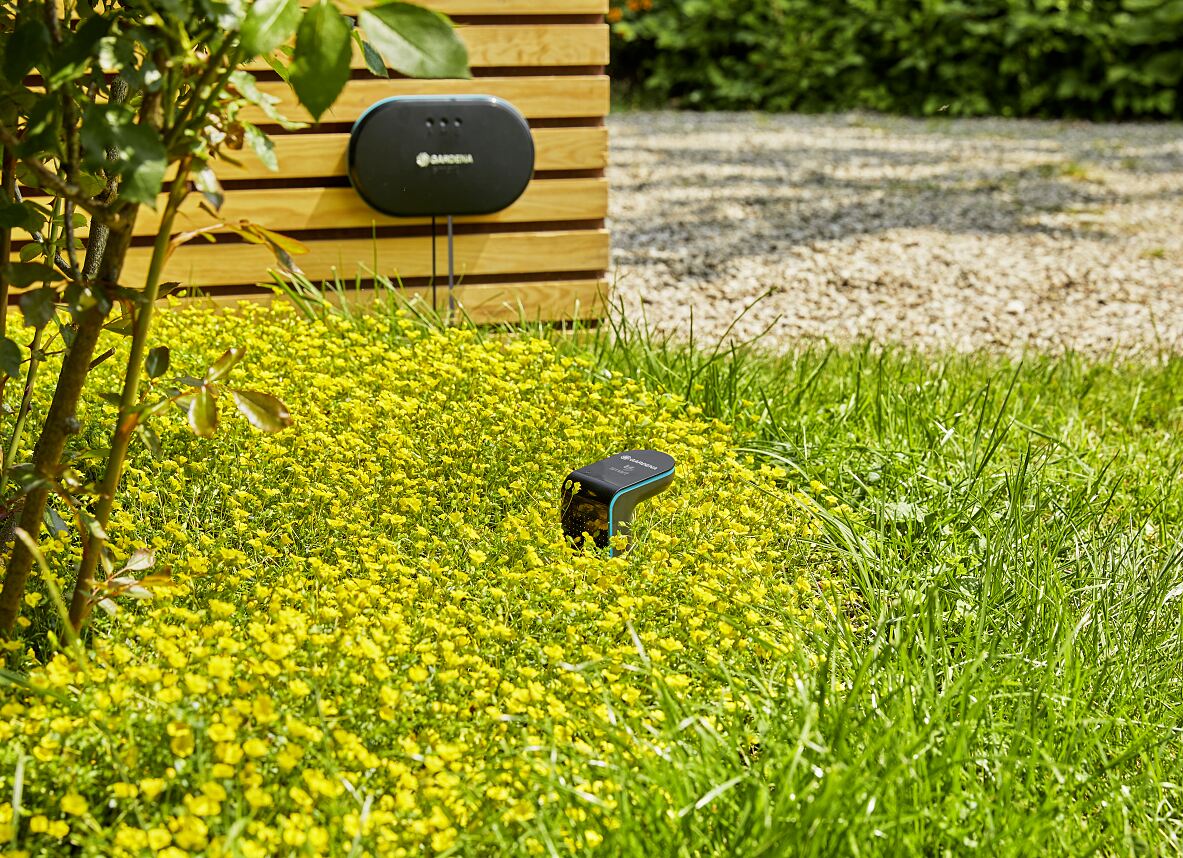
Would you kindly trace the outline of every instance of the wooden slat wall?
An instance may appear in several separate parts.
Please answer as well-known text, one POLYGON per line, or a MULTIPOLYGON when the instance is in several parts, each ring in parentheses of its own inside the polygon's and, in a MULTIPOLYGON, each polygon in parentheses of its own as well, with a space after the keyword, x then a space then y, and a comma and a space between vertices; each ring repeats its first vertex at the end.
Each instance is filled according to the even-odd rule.
MULTIPOLYGON (((270 173, 249 152, 234 153, 241 162, 215 165, 226 190, 222 220, 246 219, 299 240, 310 251, 294 259, 312 279, 372 277, 374 272, 405 282, 409 292, 429 296, 433 264, 428 219, 393 219, 370 209, 347 184, 346 157, 349 125, 376 100, 399 94, 493 94, 512 102, 531 122, 536 148, 536 175, 521 198, 502 213, 456 220, 455 267, 459 285, 455 294, 469 315, 478 320, 590 318, 602 314, 609 254, 604 222, 607 212, 607 131, 602 121, 609 109, 608 58, 607 0, 427 0, 426 5, 458 18, 458 30, 468 46, 474 79, 451 81, 373 78, 356 55, 354 76, 336 105, 317 124, 296 132, 282 132, 257 109, 245 117, 272 132, 280 169, 270 173)), ((216 243, 195 240, 177 249, 166 269, 164 279, 206 289, 220 304, 239 296, 266 301, 256 284, 267 282, 274 259, 266 250, 220 233, 216 243)), ((159 215, 143 209, 123 278, 130 284, 144 276, 159 215)), ((263 63, 252 66, 261 90, 279 98, 279 111, 291 119, 310 122, 285 85, 263 63)), ((176 230, 192 230, 215 222, 192 197, 179 215, 176 230)), ((438 284, 446 275, 446 247, 441 220, 434 263, 438 284)), ((442 305, 447 289, 436 290, 442 305)))

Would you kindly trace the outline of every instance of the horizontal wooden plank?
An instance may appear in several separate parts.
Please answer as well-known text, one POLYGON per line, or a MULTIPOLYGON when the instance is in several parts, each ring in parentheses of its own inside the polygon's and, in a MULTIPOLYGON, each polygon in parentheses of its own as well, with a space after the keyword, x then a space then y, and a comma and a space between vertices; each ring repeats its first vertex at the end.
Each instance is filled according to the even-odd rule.
MULTIPOLYGON (((248 220, 279 232, 324 229, 369 228, 376 226, 410 226, 430 223, 430 218, 393 218, 371 209, 352 188, 271 188, 227 191, 219 218, 215 219, 199 207, 202 197, 193 193, 186 199, 174 225, 174 233, 201 228, 220 221, 248 220)), ((457 223, 519 223, 601 219, 607 215, 608 188, 606 179, 555 179, 532 181, 520 199, 505 210, 488 215, 455 219, 457 223)), ((154 235, 160 223, 160 212, 141 207, 135 228, 135 235, 154 235)))
MULTIPOLYGON (((491 77, 468 80, 376 79, 360 79, 350 81, 333 107, 321 117, 321 122, 353 122, 376 101, 398 95, 447 95, 480 94, 498 96, 510 102, 529 119, 589 117, 606 116, 609 110, 609 78, 603 75, 572 75, 532 77, 491 77)), ((277 110, 291 120, 312 122, 311 117, 297 102, 289 86, 281 81, 264 81, 259 83, 260 90, 279 99, 277 110)), ((262 111, 252 106, 243 111, 242 118, 255 123, 265 124, 270 121, 262 111)))
POLYGON ((552 15, 575 14, 606 14, 609 6, 608 0, 426 0, 423 5, 449 15, 552 15))
MULTIPOLYGON (((607 24, 501 24, 457 27, 457 31, 468 47, 469 65, 473 68, 500 67, 525 67, 606 66, 609 60, 609 30, 607 24)), ((360 49, 354 44, 351 66, 355 69, 367 68, 360 49)), ((248 70, 261 71, 271 68, 264 60, 258 59, 244 65, 248 70)))
POLYGON ((604 66, 609 63, 609 29, 607 24, 548 24, 544 25, 513 24, 497 25, 463 26, 457 28, 460 36, 468 46, 470 67, 489 67, 604 66))
MULTIPOLYGON (((454 253, 456 276, 582 271, 606 271, 610 262, 607 230, 562 230, 550 232, 456 235, 454 253)), ((313 280, 332 277, 336 272, 351 280, 361 269, 392 277, 424 277, 432 275, 431 241, 428 237, 307 241, 308 253, 295 256, 296 263, 313 280)), ((276 266, 274 256, 262 246, 243 243, 212 245, 192 242, 177 249, 165 267, 164 278, 190 287, 238 285, 267 281, 267 270, 276 266)), ((139 247, 130 249, 121 280, 133 288, 144 281, 152 248, 139 247)), ((446 241, 436 241, 436 274, 446 276, 447 254, 446 241)))
MULTIPOLYGON (((241 165, 223 161, 214 162, 215 172, 222 181, 258 179, 298 179, 347 176, 347 152, 349 137, 348 133, 281 135, 273 138, 279 168, 277 172, 268 172, 249 149, 230 153, 241 165)), ((608 131, 606 127, 576 127, 572 128, 539 128, 532 131, 535 144, 535 169, 543 171, 604 169, 607 165, 608 147, 608 131)))
MULTIPOLYGON (((423 0, 421 5, 450 16, 548 16, 575 15, 602 15, 608 12, 610 0, 534 0, 423 0)), ((314 0, 300 0, 300 5, 307 8, 314 0)), ((342 9, 349 14, 355 14, 348 8, 342 9)))
MULTIPOLYGON (((486 284, 456 287, 454 297, 463 314, 476 323, 517 323, 602 318, 608 306, 609 286, 606 280, 565 280, 499 284, 486 284)), ((244 301, 267 305, 289 299, 272 293, 246 293, 233 295, 200 296, 182 299, 184 305, 210 306, 231 311, 244 301)), ((348 292, 345 299, 351 308, 362 309, 388 299, 389 290, 367 288, 348 292)), ((409 301, 420 300, 430 309, 433 291, 423 286, 395 290, 395 295, 409 301)), ((446 312, 448 292, 446 288, 436 290, 437 311, 446 312)), ((332 303, 340 305, 340 298, 330 296, 332 303)))

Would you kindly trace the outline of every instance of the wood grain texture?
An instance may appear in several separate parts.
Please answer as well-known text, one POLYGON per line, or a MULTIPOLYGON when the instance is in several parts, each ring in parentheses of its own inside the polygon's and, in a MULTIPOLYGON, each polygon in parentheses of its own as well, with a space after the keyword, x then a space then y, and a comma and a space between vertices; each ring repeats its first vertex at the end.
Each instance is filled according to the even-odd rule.
MULTIPOLYGON (((213 162, 219 180, 226 181, 326 178, 347 177, 347 152, 349 137, 348 133, 277 135, 273 140, 279 165, 278 172, 268 172, 248 148, 230 154, 241 164, 236 164, 223 160, 213 162)), ((597 170, 606 168, 608 152, 608 132, 606 127, 578 127, 574 128, 539 128, 532 131, 535 144, 535 169, 541 171, 570 170, 597 170)))
MULTIPOLYGON (((609 79, 596 71, 608 64, 607 0, 425 0, 428 6, 463 21, 457 30, 468 46, 471 67, 488 76, 465 80, 379 79, 359 73, 316 126, 272 138, 281 168, 272 174, 247 150, 231 154, 242 163, 219 162, 214 168, 227 187, 220 221, 250 220, 279 232, 301 236, 309 252, 294 259, 314 282, 340 275, 346 282, 375 274, 424 282, 433 272, 432 243, 425 234, 399 235, 398 227, 420 227, 430 219, 394 219, 373 211, 344 183, 349 135, 340 132, 377 101, 390 96, 488 94, 506 99, 537 125, 578 127, 534 127, 537 177, 513 206, 492 215, 457 220, 460 225, 479 223, 478 231, 458 234, 455 241, 456 296, 469 316, 480 323, 603 317, 608 293, 609 237, 604 229, 592 228, 606 217, 608 185, 601 172, 607 167, 608 131, 596 122, 610 110, 609 79), (371 237, 374 228, 386 229, 383 239, 371 237)), ((270 302, 272 292, 229 293, 267 281, 276 259, 263 247, 231 240, 210 244, 197 239, 175 250, 163 277, 190 287, 212 287, 220 294, 195 300, 230 307, 243 299, 270 302)), ((259 90, 277 99, 279 112, 294 120, 312 122, 284 82, 262 79, 259 90)), ((130 251, 122 280, 133 288, 143 283, 151 248, 137 246, 130 251)), ((201 197, 193 194, 182 209, 175 230, 202 228, 217 221, 197 207, 201 197)), ((159 224, 157 213, 143 209, 135 229, 142 242, 159 224)), ((434 246, 437 281, 446 280, 447 246, 441 235, 434 246)), ((262 111, 249 107, 241 118, 269 128, 274 125, 262 111)), ((402 292, 430 300, 431 290, 417 287, 402 292)), ((386 292, 363 289, 363 300, 378 300, 386 292)), ((435 292, 441 304, 447 301, 446 285, 435 292)), ((365 68, 358 51, 354 52, 353 68, 365 68)))
MULTIPOLYGON (((563 280, 484 285, 458 286, 455 290, 457 305, 476 323, 527 322, 601 318, 607 309, 609 286, 606 280, 563 280)), ((181 306, 194 305, 232 310, 243 302, 269 305, 277 301, 288 301, 286 297, 272 293, 255 292, 237 295, 198 296, 180 299, 181 306)), ((361 309, 388 299, 388 290, 365 288, 348 292, 346 298, 351 308, 361 309)), ((423 287, 397 289, 397 296, 409 301, 418 299, 430 308, 432 297, 431 289, 423 287)), ((447 291, 445 287, 436 291, 437 311, 447 310, 447 291)), ((339 304, 341 299, 331 296, 332 303, 339 304)))
POLYGON ((424 5, 448 15, 526 15, 606 14, 609 7, 608 0, 425 0, 424 5))
MULTIPOLYGON (((610 260, 607 230, 557 230, 548 232, 460 235, 455 238, 455 271, 458 279, 465 276, 580 271, 606 271, 610 260)), ((305 241, 309 252, 295 257, 296 264, 314 281, 331 277, 338 272, 351 281, 360 270, 392 277, 426 277, 432 275, 431 239, 423 237, 305 241)), ((273 255, 262 246, 244 243, 220 244, 191 243, 178 248, 165 267, 164 279, 190 287, 243 285, 267 281, 269 269, 277 267, 273 255)), ((121 280, 133 289, 144 281, 152 248, 138 247, 129 251, 121 280)), ((436 274, 446 276, 446 241, 436 241, 436 274)))
MULTIPOLYGON (((269 188, 226 191, 225 201, 216 219, 200 208, 201 196, 193 193, 186 199, 174 225, 174 232, 203 228, 213 223, 248 220, 281 233, 331 228, 336 229, 423 225, 431 222, 430 218, 393 218, 373 210, 361 200, 352 188, 269 188)), ((602 219, 607 215, 608 188, 606 179, 554 179, 532 181, 520 199, 506 209, 489 215, 457 218, 456 223, 523 223, 602 219)), ((135 228, 135 235, 154 235, 159 225, 160 212, 141 207, 135 228)))
MULTIPOLYGON (((377 101, 396 95, 447 95, 480 94, 498 96, 510 102, 528 119, 546 119, 606 116, 610 108, 609 77, 601 75, 571 75, 566 76, 512 77, 491 77, 468 80, 362 79, 350 81, 333 107, 321 117, 321 122, 352 122, 377 101)), ((290 120, 311 122, 312 118, 297 102, 289 86, 281 81, 261 81, 258 85, 261 91, 278 99, 277 110, 290 120)), ((261 110, 252 106, 242 112, 242 119, 265 125, 270 121, 261 110)))
MULTIPOLYGON (((471 68, 521 67, 606 66, 609 61, 609 30, 606 24, 524 24, 497 24, 456 27, 457 32, 468 48, 469 64, 471 68)), ((367 68, 360 49, 354 43, 351 67, 358 70, 367 68)), ((256 59, 243 66, 252 71, 263 71, 271 68, 263 59, 256 59)))
MULTIPOLYGON (((423 0, 420 5, 448 15, 526 15, 545 15, 549 18, 555 15, 600 15, 608 13, 608 0, 423 0)), ((299 6, 310 7, 313 0, 299 0, 299 6)))

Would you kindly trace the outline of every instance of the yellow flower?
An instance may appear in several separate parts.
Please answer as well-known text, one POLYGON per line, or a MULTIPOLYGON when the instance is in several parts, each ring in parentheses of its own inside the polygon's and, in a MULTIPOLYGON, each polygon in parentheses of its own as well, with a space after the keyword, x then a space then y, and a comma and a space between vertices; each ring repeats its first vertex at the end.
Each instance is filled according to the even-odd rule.
POLYGON ((65 813, 71 815, 80 816, 85 815, 88 811, 88 805, 85 799, 79 793, 71 792, 65 795, 60 801, 61 810, 65 813))
POLYGON ((172 722, 167 726, 167 731, 171 738, 168 746, 176 756, 183 758, 190 756, 195 748, 195 740, 192 732, 188 725, 178 722, 172 722))
POLYGON ((140 781, 139 784, 140 789, 147 800, 152 800, 164 790, 167 784, 165 780, 160 778, 148 778, 140 781))
POLYGON ((228 742, 234 739, 236 731, 224 723, 219 722, 211 725, 206 732, 208 738, 215 742, 228 742))
POLYGON ((271 795, 265 790, 258 787, 253 787, 245 791, 244 796, 247 802, 251 807, 256 809, 271 806, 273 802, 271 795))

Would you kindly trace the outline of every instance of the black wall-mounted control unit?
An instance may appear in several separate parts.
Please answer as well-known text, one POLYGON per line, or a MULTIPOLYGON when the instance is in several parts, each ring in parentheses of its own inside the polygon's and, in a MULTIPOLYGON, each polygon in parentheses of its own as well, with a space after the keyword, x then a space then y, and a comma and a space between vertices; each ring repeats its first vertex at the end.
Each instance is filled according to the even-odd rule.
POLYGON ((534 144, 526 119, 504 99, 485 95, 457 96, 397 96, 377 102, 358 119, 352 130, 348 151, 349 178, 359 195, 372 207, 388 215, 402 217, 482 215, 502 210, 517 200, 534 174, 534 144))
POLYGON ((616 534, 630 535, 632 517, 638 503, 661 492, 673 482, 675 474, 675 461, 667 454, 652 450, 631 450, 601 460, 572 471, 564 482, 561 515, 564 534, 577 546, 582 546, 585 532, 599 548, 610 547, 610 538, 616 534))

